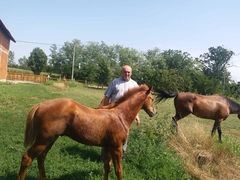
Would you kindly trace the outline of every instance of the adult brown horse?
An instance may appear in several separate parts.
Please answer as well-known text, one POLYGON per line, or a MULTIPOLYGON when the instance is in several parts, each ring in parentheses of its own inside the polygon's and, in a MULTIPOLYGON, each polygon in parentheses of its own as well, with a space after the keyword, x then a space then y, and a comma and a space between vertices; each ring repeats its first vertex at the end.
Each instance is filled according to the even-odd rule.
POLYGON ((45 180, 46 178, 44 164, 45 157, 52 146, 59 136, 67 136, 78 142, 89 145, 105 147, 105 156, 104 167, 105 171, 104 175, 104 179, 107 180, 110 171, 111 161, 112 159, 114 166, 116 175, 118 180, 122 180, 122 146, 128 135, 131 124, 138 112, 142 109, 151 117, 155 114, 152 92, 153 86, 149 87, 144 85, 131 89, 123 95, 123 97, 103 109, 95 109, 87 107, 67 98, 59 98, 45 101, 34 106, 30 111, 28 115, 27 120, 24 143, 25 147, 31 147, 23 154, 18 179, 21 180, 25 179, 26 173, 28 168, 34 159, 37 158, 39 172, 41 180, 45 180))
POLYGON ((158 102, 159 102, 168 98, 172 98, 175 97, 174 100, 174 104, 176 113, 174 117, 172 117, 172 120, 177 130, 178 126, 177 121, 187 116, 191 113, 196 116, 202 118, 215 120, 215 122, 213 126, 211 134, 213 136, 215 133, 217 128, 218 132, 219 141, 222 142, 221 135, 222 134, 221 127, 221 122, 225 120, 226 120, 230 113, 231 114, 238 114, 238 118, 240 119, 240 104, 231 100, 228 98, 217 94, 208 96, 186 92, 180 93, 172 92, 168 92, 164 90, 155 90, 157 94, 157 98, 158 102))

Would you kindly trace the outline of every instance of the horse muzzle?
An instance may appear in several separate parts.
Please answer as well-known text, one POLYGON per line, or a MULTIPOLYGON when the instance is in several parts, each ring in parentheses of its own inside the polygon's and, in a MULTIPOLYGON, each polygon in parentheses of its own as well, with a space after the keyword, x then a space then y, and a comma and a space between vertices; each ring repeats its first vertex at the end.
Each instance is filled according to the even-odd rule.
POLYGON ((156 113, 154 110, 152 111, 147 112, 147 114, 151 117, 153 117, 156 113))

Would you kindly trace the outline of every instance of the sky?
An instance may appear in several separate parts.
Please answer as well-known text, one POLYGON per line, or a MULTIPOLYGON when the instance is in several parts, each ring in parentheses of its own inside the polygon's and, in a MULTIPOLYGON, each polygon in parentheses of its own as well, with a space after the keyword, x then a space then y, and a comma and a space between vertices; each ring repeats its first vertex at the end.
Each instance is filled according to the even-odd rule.
POLYGON ((15 39, 16 43, 11 42, 10 46, 10 50, 14 52, 16 62, 24 56, 29 57, 32 50, 37 47, 41 48, 48 56, 50 53, 50 48, 51 44, 62 45, 66 42, 71 42, 75 39, 79 40, 84 44, 91 41, 100 43, 102 41, 108 45, 119 45, 145 52, 152 49, 157 48, 163 51, 168 49, 186 51, 193 57, 199 57, 200 54, 207 53, 210 47, 222 46, 226 49, 235 53, 230 62, 228 69, 231 73, 232 79, 240 82, 240 0, 146 0, 123 0, 119 1, 109 0, 103 0, 99 1, 95 0, 37 0, 33 1, 29 0, 7 0, 0 3, 0 18, 15 39))

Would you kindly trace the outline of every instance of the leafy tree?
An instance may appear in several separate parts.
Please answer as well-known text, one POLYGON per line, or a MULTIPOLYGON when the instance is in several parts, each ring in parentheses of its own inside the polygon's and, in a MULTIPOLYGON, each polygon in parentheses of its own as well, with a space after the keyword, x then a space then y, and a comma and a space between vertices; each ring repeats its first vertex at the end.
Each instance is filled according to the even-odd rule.
POLYGON ((166 68, 165 60, 162 57, 162 55, 160 49, 156 48, 152 49, 154 50, 149 50, 145 53, 143 54, 143 58, 139 58, 139 62, 137 63, 143 68, 139 68, 140 79, 139 82, 144 83, 150 85, 154 85, 155 89, 156 88, 160 86, 161 77, 162 79, 161 74, 160 76, 162 70, 166 68))
POLYGON ((192 58, 189 53, 184 52, 177 50, 167 50, 162 53, 162 57, 166 60, 165 61, 168 71, 167 75, 166 73, 167 78, 165 77, 163 77, 166 81, 167 85, 173 89, 177 89, 179 91, 190 91, 192 88, 192 84, 193 84, 190 71, 194 71, 194 65, 193 67, 194 62, 192 58), (167 82, 170 81, 172 82, 167 82), (171 86, 168 85, 170 84, 171 86))
POLYGON ((81 52, 80 57, 80 68, 77 77, 88 81, 89 82, 94 82, 96 76, 97 68, 97 61, 98 57, 102 55, 101 49, 98 43, 92 42, 88 42, 88 44, 84 46, 81 52))
POLYGON ((212 79, 204 74, 204 73, 200 71, 196 71, 198 72, 191 73, 192 80, 193 82, 193 86, 191 91, 197 93, 205 95, 212 94, 221 93, 221 85, 219 84, 217 79, 212 79))
POLYGON ((28 64, 28 60, 25 55, 23 58, 21 58, 18 60, 19 66, 20 67, 24 69, 29 69, 28 64))
POLYGON ((222 93, 225 94, 225 89, 229 89, 230 74, 227 70, 227 66, 229 65, 229 62, 234 54, 234 52, 226 49, 224 47, 220 46, 216 47, 217 48, 212 47, 208 48, 209 52, 202 55, 200 55, 199 62, 201 62, 203 66, 202 70, 204 74, 210 78, 215 84, 215 88, 220 88, 217 90, 214 91, 220 91, 220 89, 222 89, 222 93))
POLYGON ((221 81, 225 75, 224 73, 225 73, 228 64, 234 54, 234 52, 226 49, 221 46, 219 46, 215 48, 214 47, 210 47, 208 50, 210 51, 208 53, 204 53, 204 54, 200 56, 200 61, 203 65, 203 73, 211 78, 215 78, 221 81))
POLYGON ((129 64, 132 68, 136 65, 138 65, 139 55, 138 51, 132 48, 125 48, 121 46, 117 45, 116 48, 118 54, 118 58, 117 61, 119 66, 121 67, 127 64, 128 66, 129 64))
POLYGON ((76 39, 75 39, 71 42, 73 43, 65 43, 65 46, 61 47, 63 53, 64 52, 66 56, 67 60, 65 63, 68 67, 72 67, 69 69, 65 69, 66 74, 71 74, 71 78, 72 78, 76 79, 74 78, 78 77, 77 73, 81 66, 81 54, 84 46, 82 45, 80 40, 76 39))
POLYGON ((160 50, 159 48, 155 48, 152 50, 148 50, 144 55, 148 62, 148 66, 151 66, 158 69, 165 69, 167 68, 166 63, 166 59, 164 59, 163 55, 160 50))
MULTIPOLYGON (((97 83, 100 85, 107 85, 114 78, 120 76, 121 67, 126 64, 130 65, 133 70, 132 78, 138 82, 138 84, 153 84, 155 88, 165 89, 175 91, 190 91, 202 94, 206 94, 223 93, 230 96, 232 93, 236 97, 238 97, 240 93, 239 86, 235 82, 231 80, 230 74, 227 70, 228 63, 234 53, 225 49, 219 45, 217 48, 209 47, 209 52, 202 55, 198 58, 193 59, 189 53, 178 50, 166 50, 162 52, 157 47, 146 52, 138 51, 136 49, 125 47, 118 45, 109 46, 102 41, 101 43, 93 42, 89 42, 86 44, 82 44, 80 40, 75 39, 71 42, 65 42, 63 46, 60 48, 55 45, 51 46, 50 50, 51 52, 48 65, 44 70, 48 72, 56 73, 71 79, 72 69, 74 70, 74 79, 81 80, 86 80, 89 82, 97 83)), ((26 57, 19 59, 19 65, 25 68, 27 64, 31 68, 41 67, 36 63, 41 63, 39 60, 35 61, 33 57, 38 57, 35 48, 28 60, 26 57)))
POLYGON ((50 52, 51 52, 49 56, 50 57, 48 63, 48 67, 49 65, 48 69, 52 69, 53 72, 58 74, 62 74, 60 73, 61 71, 60 69, 61 65, 58 60, 58 48, 56 44, 52 45, 50 48, 50 52))
POLYGON ((18 65, 15 63, 15 55, 13 51, 9 51, 8 58, 8 66, 10 67, 14 67, 18 65))
MULTIPOLYGON (((65 52, 60 49, 55 45, 54 45, 50 47, 50 50, 51 52, 48 67, 49 65, 48 69, 55 73, 60 74, 61 74, 61 76, 67 75, 67 72, 66 74, 65 69, 67 69, 71 67, 70 64, 66 65, 68 61, 70 62, 71 61, 67 59, 67 58, 65 54, 65 52)), ((70 70, 69 73, 67 77, 70 77, 70 70)))
POLYGON ((181 77, 177 74, 175 70, 172 69, 168 70, 165 69, 160 71, 159 76, 161 76, 161 78, 159 82, 159 84, 161 87, 161 89, 165 89, 171 91, 181 91, 179 84, 180 84, 179 82, 181 81, 181 77))
MULTIPOLYGON (((118 74, 117 69, 118 71, 118 67, 117 60, 118 54, 116 48, 116 46, 109 46, 107 45, 102 41, 100 45, 99 46, 101 50, 101 54, 106 57, 107 57, 108 64, 111 68, 112 74, 111 72, 112 76, 114 74, 118 74)), ((108 77, 111 79, 114 77, 108 77)))
POLYGON ((227 96, 231 96, 235 98, 239 98, 240 96, 240 82, 236 83, 234 83, 230 84, 230 87, 228 93, 227 91, 227 96))
POLYGON ((164 58, 167 65, 168 69, 174 69, 178 71, 183 70, 189 70, 193 68, 193 60, 189 53, 180 51, 181 50, 174 50, 168 49, 170 50, 165 50, 162 54, 163 58, 164 58))
POLYGON ((98 61, 98 67, 96 71, 97 71, 96 73, 95 80, 100 86, 101 84, 103 88, 104 84, 106 86, 110 83, 112 79, 111 80, 112 75, 112 71, 107 59, 107 57, 103 56, 99 56, 98 61))
POLYGON ((71 78, 72 74, 72 69, 74 70, 73 75, 74 77, 72 78, 78 77, 77 73, 80 66, 81 53, 83 45, 81 45, 81 41, 76 39, 75 39, 71 42, 65 42, 63 47, 60 48, 60 49, 55 45, 51 46, 50 51, 51 51, 49 63, 49 66, 51 66, 52 72, 60 74, 63 76, 66 76, 67 78, 71 78), (74 58, 74 65, 73 62, 73 56, 74 58))
POLYGON ((27 63, 30 68, 34 73, 34 74, 38 74, 39 75, 46 66, 47 64, 47 57, 43 50, 39 48, 35 48, 31 53, 29 58, 28 59, 27 63))

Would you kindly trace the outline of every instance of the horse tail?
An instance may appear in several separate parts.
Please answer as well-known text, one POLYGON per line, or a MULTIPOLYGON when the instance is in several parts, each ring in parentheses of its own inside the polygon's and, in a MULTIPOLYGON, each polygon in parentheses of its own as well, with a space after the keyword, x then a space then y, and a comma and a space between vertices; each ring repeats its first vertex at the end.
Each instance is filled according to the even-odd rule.
POLYGON ((157 101, 160 102, 165 100, 169 98, 177 97, 178 95, 178 93, 174 92, 169 92, 165 90, 158 89, 156 90, 155 91, 157 95, 157 101))
POLYGON ((34 117, 35 113, 39 107, 40 104, 36 104, 38 105, 33 106, 30 111, 27 118, 26 127, 25 133, 24 144, 25 148, 26 148, 32 145, 34 142, 36 138, 36 132, 34 130, 34 117))

